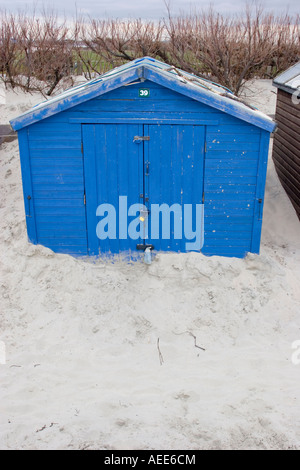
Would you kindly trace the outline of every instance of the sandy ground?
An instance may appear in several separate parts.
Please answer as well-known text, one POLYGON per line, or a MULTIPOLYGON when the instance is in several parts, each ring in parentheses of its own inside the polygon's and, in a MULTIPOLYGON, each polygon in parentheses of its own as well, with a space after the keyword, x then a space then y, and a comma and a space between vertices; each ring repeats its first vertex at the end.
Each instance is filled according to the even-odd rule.
MULTIPOLYGON (((261 255, 250 255, 244 259, 205 257, 199 254, 159 254, 150 267, 140 263, 128 264, 119 260, 114 263, 57 255, 42 247, 29 245, 26 236, 17 142, 2 144, 0 151, 0 246, 0 341, 6 345, 6 364, 0 365, 0 449, 300 449, 300 366, 292 363, 292 343, 300 339, 300 224, 290 203, 279 183, 270 159, 268 172, 261 255)), ((37 95, 9 92, 6 97, 7 104, 1 107, 0 123, 4 124, 42 99, 37 95)), ((247 92, 249 99, 263 111, 273 115, 276 97, 269 81, 254 81, 247 92)))

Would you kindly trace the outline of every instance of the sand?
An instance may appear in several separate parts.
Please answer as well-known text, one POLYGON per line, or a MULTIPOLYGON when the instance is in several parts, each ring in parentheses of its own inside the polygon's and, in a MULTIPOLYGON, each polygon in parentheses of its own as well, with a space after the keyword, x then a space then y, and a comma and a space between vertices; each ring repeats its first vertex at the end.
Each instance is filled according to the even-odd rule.
MULTIPOLYGON (((248 255, 245 259, 206 257, 200 254, 159 254, 150 266, 118 260, 114 263, 55 254, 46 248, 29 244, 26 235, 17 141, 1 145, 0 151, 0 340, 6 348, 6 364, 0 365, 0 449, 187 449, 300 449, 300 366, 292 362, 292 344, 300 339, 300 225, 293 208, 279 183, 271 158, 269 162, 262 238, 261 255, 248 255)), ((40 95, 8 92, 5 105, 0 107, 0 125, 42 100, 40 95)), ((270 81, 251 82, 247 95, 255 105, 255 90, 260 90, 259 109, 274 115, 276 95, 270 81)))

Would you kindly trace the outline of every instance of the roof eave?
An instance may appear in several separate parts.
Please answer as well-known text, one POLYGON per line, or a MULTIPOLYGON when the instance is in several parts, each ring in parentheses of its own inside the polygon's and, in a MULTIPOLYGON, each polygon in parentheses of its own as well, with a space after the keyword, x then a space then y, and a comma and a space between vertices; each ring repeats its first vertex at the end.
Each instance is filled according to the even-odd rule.
POLYGON ((62 94, 61 100, 57 96, 57 100, 47 102, 43 105, 33 109, 10 121, 12 128, 17 131, 34 123, 70 108, 120 87, 140 78, 148 79, 189 97, 195 100, 217 109, 265 130, 269 132, 273 132, 276 126, 275 122, 271 120, 259 112, 247 108, 244 104, 230 98, 213 92, 204 88, 196 86, 188 81, 165 70, 156 67, 151 64, 140 61, 137 64, 130 68, 119 72, 105 80, 97 82, 79 90, 75 90, 66 95, 62 94))
POLYGON ((261 113, 247 108, 243 103, 234 100, 225 96, 216 94, 203 88, 197 89, 182 77, 182 82, 178 79, 174 80, 169 74, 162 70, 155 70, 151 67, 145 65, 144 77, 157 83, 189 97, 233 116, 263 129, 269 132, 273 132, 276 127, 276 123, 261 113))
POLYGON ((137 66, 130 69, 115 76, 108 80, 102 82, 100 81, 89 87, 80 91, 76 94, 71 94, 67 96, 62 95, 62 98, 56 101, 47 103, 43 106, 36 109, 34 108, 16 118, 11 120, 10 123, 13 129, 17 131, 32 124, 78 105, 95 97, 104 94, 129 83, 132 81, 143 77, 143 66, 137 66))
POLYGON ((299 89, 294 88, 290 87, 285 84, 277 83, 274 80, 273 82, 273 86, 290 94, 292 94, 298 91, 299 93, 299 89))

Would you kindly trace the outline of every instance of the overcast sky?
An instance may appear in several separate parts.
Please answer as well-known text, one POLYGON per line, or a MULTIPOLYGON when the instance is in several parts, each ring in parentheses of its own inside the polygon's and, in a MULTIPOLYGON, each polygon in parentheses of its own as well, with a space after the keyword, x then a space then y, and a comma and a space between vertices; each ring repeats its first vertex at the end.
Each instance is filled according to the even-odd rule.
MULTIPOLYGON (((10 11, 24 10, 29 11, 34 3, 38 9, 44 5, 49 7, 53 7, 59 14, 69 17, 75 16, 76 7, 78 11, 97 18, 105 17, 122 18, 130 18, 135 17, 149 19, 159 19, 166 15, 166 8, 163 0, 49 0, 35 0, 34 2, 26 0, 0 0, 0 10, 4 9, 10 11)), ((170 0, 171 10, 173 14, 177 14, 183 11, 188 12, 196 5, 199 9, 206 8, 211 4, 215 5, 215 9, 221 13, 234 13, 242 10, 245 4, 245 0, 232 0, 231 2, 222 0, 207 1, 203 0, 194 1, 188 0, 170 0)), ((288 8, 289 12, 294 14, 300 12, 299 0, 265 0, 261 2, 266 10, 282 13, 288 8)))

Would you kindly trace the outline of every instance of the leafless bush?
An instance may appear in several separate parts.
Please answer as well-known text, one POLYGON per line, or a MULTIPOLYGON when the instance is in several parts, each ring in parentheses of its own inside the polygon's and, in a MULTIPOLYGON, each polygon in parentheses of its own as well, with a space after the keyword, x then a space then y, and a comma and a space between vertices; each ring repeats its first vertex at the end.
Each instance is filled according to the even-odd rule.
POLYGON ((16 85, 14 78, 18 73, 18 60, 20 55, 20 51, 18 41, 18 27, 15 16, 13 14, 9 14, 3 11, 0 15, 0 73, 5 84, 9 84, 13 89, 16 85))
POLYGON ((66 76, 71 74, 73 62, 73 39, 70 33, 71 31, 65 22, 59 21, 55 13, 51 12, 49 13, 44 13, 42 17, 37 17, 34 12, 30 17, 24 14, 13 15, 4 13, 1 15, 0 36, 0 72, 5 83, 9 83, 12 87, 21 86, 27 91, 39 89, 38 83, 43 83, 43 90, 47 95, 51 95, 61 80, 66 76))
POLYGON ((299 17, 295 21, 288 15, 276 17, 272 14, 265 14, 261 8, 252 9, 247 8, 243 16, 232 18, 220 15, 210 8, 208 12, 196 13, 191 15, 175 18, 169 13, 166 23, 169 39, 170 53, 175 63, 189 72, 208 77, 233 90, 235 94, 239 93, 246 81, 255 76, 275 75, 299 59, 299 17))
POLYGON ((156 23, 149 21, 145 22, 139 19, 125 21, 113 20, 102 20, 90 19, 88 23, 81 22, 77 32, 78 54, 85 65, 87 69, 91 70, 96 73, 103 70, 105 67, 110 68, 116 66, 143 56, 148 56, 159 57, 164 60, 167 59, 167 53, 163 39, 164 25, 160 22, 156 23))
POLYGON ((73 39, 70 35, 70 30, 65 21, 61 23, 57 19, 52 13, 44 17, 38 26, 38 33, 35 39, 35 46, 31 56, 31 62, 32 74, 39 80, 44 81, 47 85, 47 95, 51 95, 61 80, 66 76, 71 74, 73 63, 73 39))
POLYGON ((51 11, 40 16, 33 13, 32 15, 0 13, 0 74, 5 82, 13 87, 22 86, 27 92, 38 88, 46 94, 51 95, 65 78, 77 74, 84 74, 86 78, 90 79, 114 67, 143 56, 151 56, 195 74, 209 78, 233 90, 236 95, 240 93, 246 81, 254 77, 271 78, 299 60, 300 26, 299 16, 295 19, 286 14, 278 16, 266 13, 260 8, 247 8, 243 15, 231 17, 219 14, 211 8, 205 11, 174 17, 167 6, 168 12, 167 18, 161 22, 143 21, 139 19, 124 21, 114 19, 106 20, 99 20, 92 18, 76 18, 70 27, 66 21, 59 20, 55 12, 51 11))

